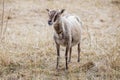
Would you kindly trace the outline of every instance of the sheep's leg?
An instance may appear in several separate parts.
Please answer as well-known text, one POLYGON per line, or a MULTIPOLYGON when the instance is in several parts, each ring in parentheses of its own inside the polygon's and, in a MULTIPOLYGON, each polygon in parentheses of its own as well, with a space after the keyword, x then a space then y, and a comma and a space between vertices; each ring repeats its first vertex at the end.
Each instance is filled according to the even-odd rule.
POLYGON ((78 62, 80 62, 80 50, 81 52, 80 46, 80 42, 78 45, 78 62))
POLYGON ((71 62, 71 59, 72 47, 70 48, 69 57, 69 62, 71 62))
POLYGON ((60 52, 60 45, 56 44, 57 52, 57 62, 56 69, 58 69, 59 64, 60 52))
POLYGON ((68 55, 69 47, 67 45, 65 55, 66 65, 66 69, 68 69, 68 55))

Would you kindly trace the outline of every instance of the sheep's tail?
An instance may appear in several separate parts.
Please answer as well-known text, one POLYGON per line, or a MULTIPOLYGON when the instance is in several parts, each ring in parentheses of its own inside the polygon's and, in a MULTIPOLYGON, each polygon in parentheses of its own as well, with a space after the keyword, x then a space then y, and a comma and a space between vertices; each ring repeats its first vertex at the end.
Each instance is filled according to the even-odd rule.
MULTIPOLYGON (((77 16, 76 15, 76 19, 80 24, 81 25, 80 28, 81 32, 80 30, 81 34, 83 32, 82 27, 83 29, 83 23, 79 17, 77 16)), ((80 38, 80 44, 82 40, 82 39, 81 35, 80 38)))
POLYGON ((77 20, 81 25, 82 26, 83 25, 81 19, 77 16, 76 18, 77 20))

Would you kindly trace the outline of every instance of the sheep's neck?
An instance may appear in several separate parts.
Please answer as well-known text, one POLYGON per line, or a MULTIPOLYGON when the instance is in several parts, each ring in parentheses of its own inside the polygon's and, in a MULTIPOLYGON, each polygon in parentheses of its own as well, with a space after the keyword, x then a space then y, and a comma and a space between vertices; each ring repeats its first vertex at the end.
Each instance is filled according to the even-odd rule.
POLYGON ((57 34, 59 34, 63 32, 62 25, 60 22, 56 22, 54 26, 54 28, 57 34))

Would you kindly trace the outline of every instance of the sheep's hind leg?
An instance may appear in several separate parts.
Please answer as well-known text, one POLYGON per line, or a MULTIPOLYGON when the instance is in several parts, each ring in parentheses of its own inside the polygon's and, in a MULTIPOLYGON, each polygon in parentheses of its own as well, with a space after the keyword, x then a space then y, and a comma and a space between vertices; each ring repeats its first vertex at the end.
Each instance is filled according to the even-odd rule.
POLYGON ((65 54, 66 66, 66 71, 68 68, 68 60, 67 62, 68 58, 68 54, 69 48, 67 45, 65 54))
POLYGON ((70 48, 69 57, 69 61, 67 62, 71 62, 71 59, 72 47, 70 48))

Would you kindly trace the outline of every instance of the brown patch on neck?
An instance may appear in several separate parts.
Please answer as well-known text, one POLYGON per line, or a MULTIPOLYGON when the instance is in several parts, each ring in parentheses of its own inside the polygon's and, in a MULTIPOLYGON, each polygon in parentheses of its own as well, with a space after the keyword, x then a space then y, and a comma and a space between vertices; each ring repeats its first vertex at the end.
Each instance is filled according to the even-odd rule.
POLYGON ((63 32, 61 25, 62 24, 56 23, 54 26, 54 28, 57 34, 61 34, 59 33, 63 32))

